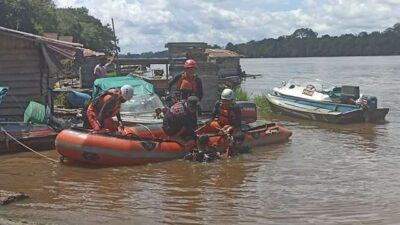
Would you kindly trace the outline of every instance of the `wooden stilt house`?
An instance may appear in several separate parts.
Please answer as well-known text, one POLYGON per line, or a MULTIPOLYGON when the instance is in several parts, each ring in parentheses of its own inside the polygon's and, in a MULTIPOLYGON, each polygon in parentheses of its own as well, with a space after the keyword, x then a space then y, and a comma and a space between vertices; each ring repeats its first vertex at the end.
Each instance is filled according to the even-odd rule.
POLYGON ((81 54, 83 50, 81 44, 68 42, 31 34, 2 27, 0 27, 0 86, 9 88, 8 94, 0 105, 0 120, 13 120, 22 118, 26 107, 31 100, 36 101, 47 105, 51 105, 50 96, 54 81, 51 77, 62 67, 61 60, 66 58, 73 59, 81 54))

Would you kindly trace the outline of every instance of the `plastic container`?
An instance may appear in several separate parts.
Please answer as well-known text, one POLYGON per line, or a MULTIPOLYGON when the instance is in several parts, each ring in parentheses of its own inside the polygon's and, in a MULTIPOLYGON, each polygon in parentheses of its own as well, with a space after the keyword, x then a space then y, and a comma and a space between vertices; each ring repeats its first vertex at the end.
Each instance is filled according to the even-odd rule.
POLYGON ((68 93, 65 95, 66 102, 67 101, 72 108, 80 108, 84 107, 85 102, 86 102, 90 101, 91 97, 90 95, 83 93, 75 91, 72 91, 68 93))
POLYGON ((43 105, 39 103, 32 101, 30 101, 30 102, 24 113, 24 122, 31 122, 36 124, 45 122, 50 113, 48 109, 43 105))

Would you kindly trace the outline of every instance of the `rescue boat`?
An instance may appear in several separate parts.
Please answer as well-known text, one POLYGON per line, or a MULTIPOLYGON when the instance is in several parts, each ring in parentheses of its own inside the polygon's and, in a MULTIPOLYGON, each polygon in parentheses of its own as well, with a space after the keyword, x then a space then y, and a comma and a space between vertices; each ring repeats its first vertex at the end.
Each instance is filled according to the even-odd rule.
MULTIPOLYGON (((128 166, 159 162, 175 159, 183 158, 190 150, 185 148, 183 144, 175 140, 169 139, 162 130, 161 125, 154 124, 147 126, 142 125, 129 128, 131 132, 125 135, 120 135, 105 133, 94 133, 88 130, 80 129, 67 129, 58 134, 55 143, 56 149, 62 157, 72 161, 103 166, 128 166)), ((284 128, 275 123, 268 123, 262 125, 248 128, 240 145, 242 147, 247 147, 262 146, 287 141, 292 133, 284 128)), ((226 149, 229 145, 229 141, 224 135, 212 134, 208 134, 210 137, 209 145, 218 150, 226 149)))

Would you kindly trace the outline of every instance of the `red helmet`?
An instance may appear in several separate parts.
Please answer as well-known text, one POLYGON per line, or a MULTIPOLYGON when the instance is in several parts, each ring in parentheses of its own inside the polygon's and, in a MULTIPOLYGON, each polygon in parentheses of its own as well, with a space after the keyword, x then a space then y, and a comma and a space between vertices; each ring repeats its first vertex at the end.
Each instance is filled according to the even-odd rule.
POLYGON ((197 64, 195 60, 191 59, 189 59, 185 61, 184 66, 185 69, 193 68, 197 68, 197 64))

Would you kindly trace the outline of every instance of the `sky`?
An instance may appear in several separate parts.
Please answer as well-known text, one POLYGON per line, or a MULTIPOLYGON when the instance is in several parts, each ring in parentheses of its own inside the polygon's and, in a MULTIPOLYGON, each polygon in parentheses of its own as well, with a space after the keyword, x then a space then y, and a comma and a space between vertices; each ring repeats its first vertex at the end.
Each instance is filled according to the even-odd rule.
POLYGON ((332 36, 350 33, 357 34, 363 31, 382 31, 400 21, 400 0, 235 0, 101 0, 55 0, 56 7, 85 7, 89 9, 89 14, 101 20, 103 24, 111 24, 111 18, 114 19, 116 35, 119 40, 119 45, 122 53, 137 53, 166 50, 164 46, 166 42, 180 42, 185 41, 206 42, 212 45, 216 44, 224 47, 229 41, 235 44, 268 38, 277 38, 283 35, 290 35, 298 28, 309 28, 321 35, 328 34, 332 36))

